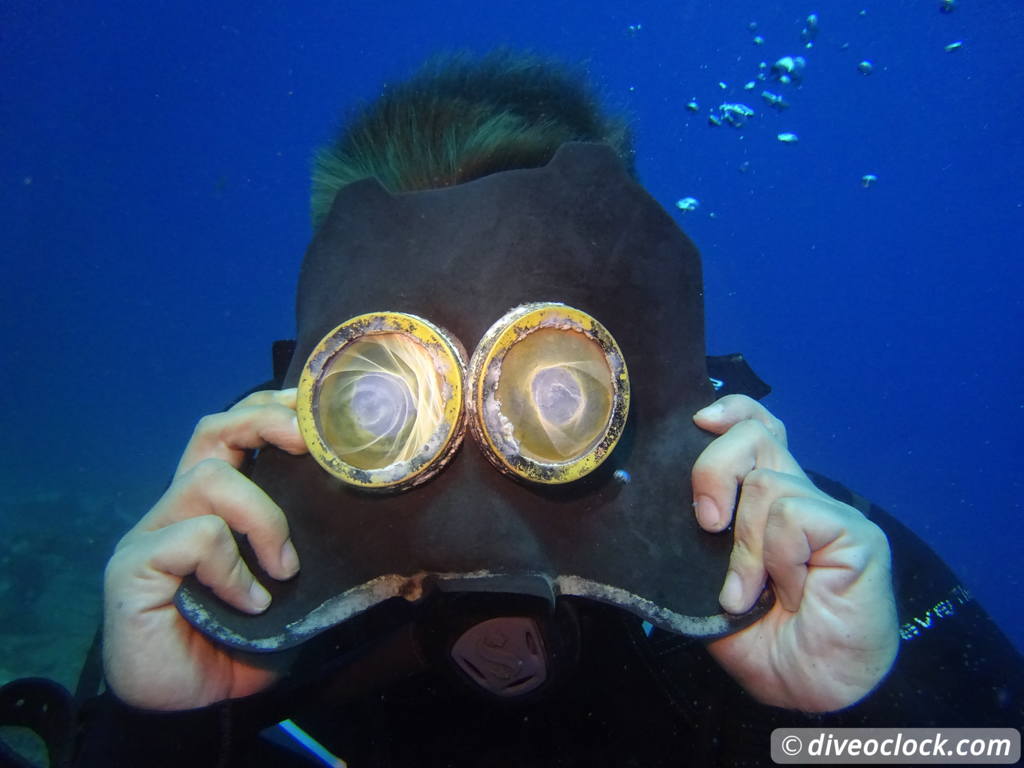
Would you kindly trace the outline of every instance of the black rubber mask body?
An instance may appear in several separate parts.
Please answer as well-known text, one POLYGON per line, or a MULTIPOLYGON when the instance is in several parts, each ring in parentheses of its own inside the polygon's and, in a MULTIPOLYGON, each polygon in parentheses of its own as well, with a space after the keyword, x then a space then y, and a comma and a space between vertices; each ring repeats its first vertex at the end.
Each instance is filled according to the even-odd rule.
POLYGON ((560 486, 529 485, 498 472, 468 434, 456 456, 434 479, 409 491, 390 495, 356 490, 331 477, 309 456, 294 457, 272 448, 258 453, 251 477, 285 511, 303 569, 292 581, 278 582, 266 576, 245 546, 242 553, 274 599, 266 613, 252 617, 228 607, 192 578, 179 593, 178 606, 198 628, 229 645, 256 651, 287 648, 394 597, 416 602, 433 590, 528 594, 554 601, 558 595, 573 595, 615 604, 667 630, 711 638, 745 626, 764 610, 764 603, 743 618, 723 615, 718 602, 732 544, 732 533, 710 534, 700 530, 692 513, 691 465, 713 437, 694 426, 691 415, 715 398, 706 370, 701 270, 697 249, 604 145, 566 144, 544 168, 503 172, 458 186, 394 196, 370 179, 341 189, 330 214, 308 250, 298 283, 298 342, 284 385, 295 386, 310 351, 334 327, 355 315, 384 310, 417 314, 448 330, 471 352, 490 325, 515 305, 543 301, 561 302, 589 313, 611 332, 624 354, 631 384, 630 414, 622 440, 600 468, 582 480, 560 486))

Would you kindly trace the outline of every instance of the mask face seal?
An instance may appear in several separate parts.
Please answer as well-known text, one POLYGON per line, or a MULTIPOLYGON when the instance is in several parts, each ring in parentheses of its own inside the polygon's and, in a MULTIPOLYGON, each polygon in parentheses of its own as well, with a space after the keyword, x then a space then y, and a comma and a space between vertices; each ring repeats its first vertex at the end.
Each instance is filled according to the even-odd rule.
POLYGON ((597 320, 580 310, 558 303, 531 303, 511 309, 486 332, 470 361, 467 406, 471 429, 488 459, 501 471, 531 482, 557 484, 572 482, 594 471, 612 451, 622 434, 629 408, 629 379, 623 355, 613 337, 597 320))
POLYGON ((415 315, 391 312, 381 312, 357 316, 334 328, 314 349, 302 371, 298 387, 297 414, 300 431, 314 458, 325 470, 347 484, 370 490, 402 491, 430 479, 451 458, 462 439, 465 354, 459 342, 442 329, 415 315))

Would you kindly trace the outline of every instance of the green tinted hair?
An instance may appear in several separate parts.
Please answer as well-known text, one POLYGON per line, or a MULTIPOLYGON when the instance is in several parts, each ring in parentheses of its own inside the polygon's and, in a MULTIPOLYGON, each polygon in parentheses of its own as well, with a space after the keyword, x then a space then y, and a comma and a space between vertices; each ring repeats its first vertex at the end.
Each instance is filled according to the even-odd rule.
POLYGON ((569 141, 608 142, 633 173, 633 152, 628 123, 623 117, 605 113, 582 73, 563 64, 531 54, 498 51, 477 59, 463 53, 434 57, 409 79, 386 87, 379 99, 357 108, 334 141, 317 151, 313 162, 311 204, 313 226, 318 229, 341 186, 373 176, 394 193, 449 186, 505 170, 545 166, 560 145, 569 141))

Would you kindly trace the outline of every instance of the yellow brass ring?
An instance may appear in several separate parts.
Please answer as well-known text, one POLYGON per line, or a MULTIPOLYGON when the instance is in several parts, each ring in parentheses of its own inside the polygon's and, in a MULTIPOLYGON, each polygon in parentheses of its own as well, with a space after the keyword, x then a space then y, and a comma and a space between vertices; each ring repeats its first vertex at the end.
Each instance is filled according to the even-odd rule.
POLYGON ((354 317, 330 331, 311 352, 300 376, 297 399, 298 427, 314 459, 328 472, 346 484, 369 490, 402 491, 424 482, 438 472, 452 456, 463 439, 465 352, 460 343, 443 329, 416 315, 394 312, 375 312, 354 317))
POLYGON ((534 483, 559 484, 575 481, 595 470, 613 450, 623 431, 629 411, 629 378, 623 354, 609 331, 589 314, 562 303, 530 303, 512 309, 487 331, 470 360, 466 404, 471 430, 489 460, 501 471, 534 483))

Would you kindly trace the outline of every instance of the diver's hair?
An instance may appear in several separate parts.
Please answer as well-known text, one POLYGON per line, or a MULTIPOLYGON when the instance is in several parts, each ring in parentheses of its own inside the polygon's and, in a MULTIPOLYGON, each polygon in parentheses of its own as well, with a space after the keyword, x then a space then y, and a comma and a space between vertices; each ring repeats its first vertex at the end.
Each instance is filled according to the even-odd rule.
POLYGON ((360 106, 342 128, 336 140, 316 152, 312 173, 311 211, 314 229, 320 227, 340 187, 372 176, 393 193, 449 186, 505 170, 539 167, 547 163, 561 144, 570 141, 608 142, 633 173, 633 148, 627 119, 605 113, 582 73, 565 65, 533 54, 498 50, 478 59, 463 53, 435 56, 408 80, 388 86, 376 101, 360 106))

